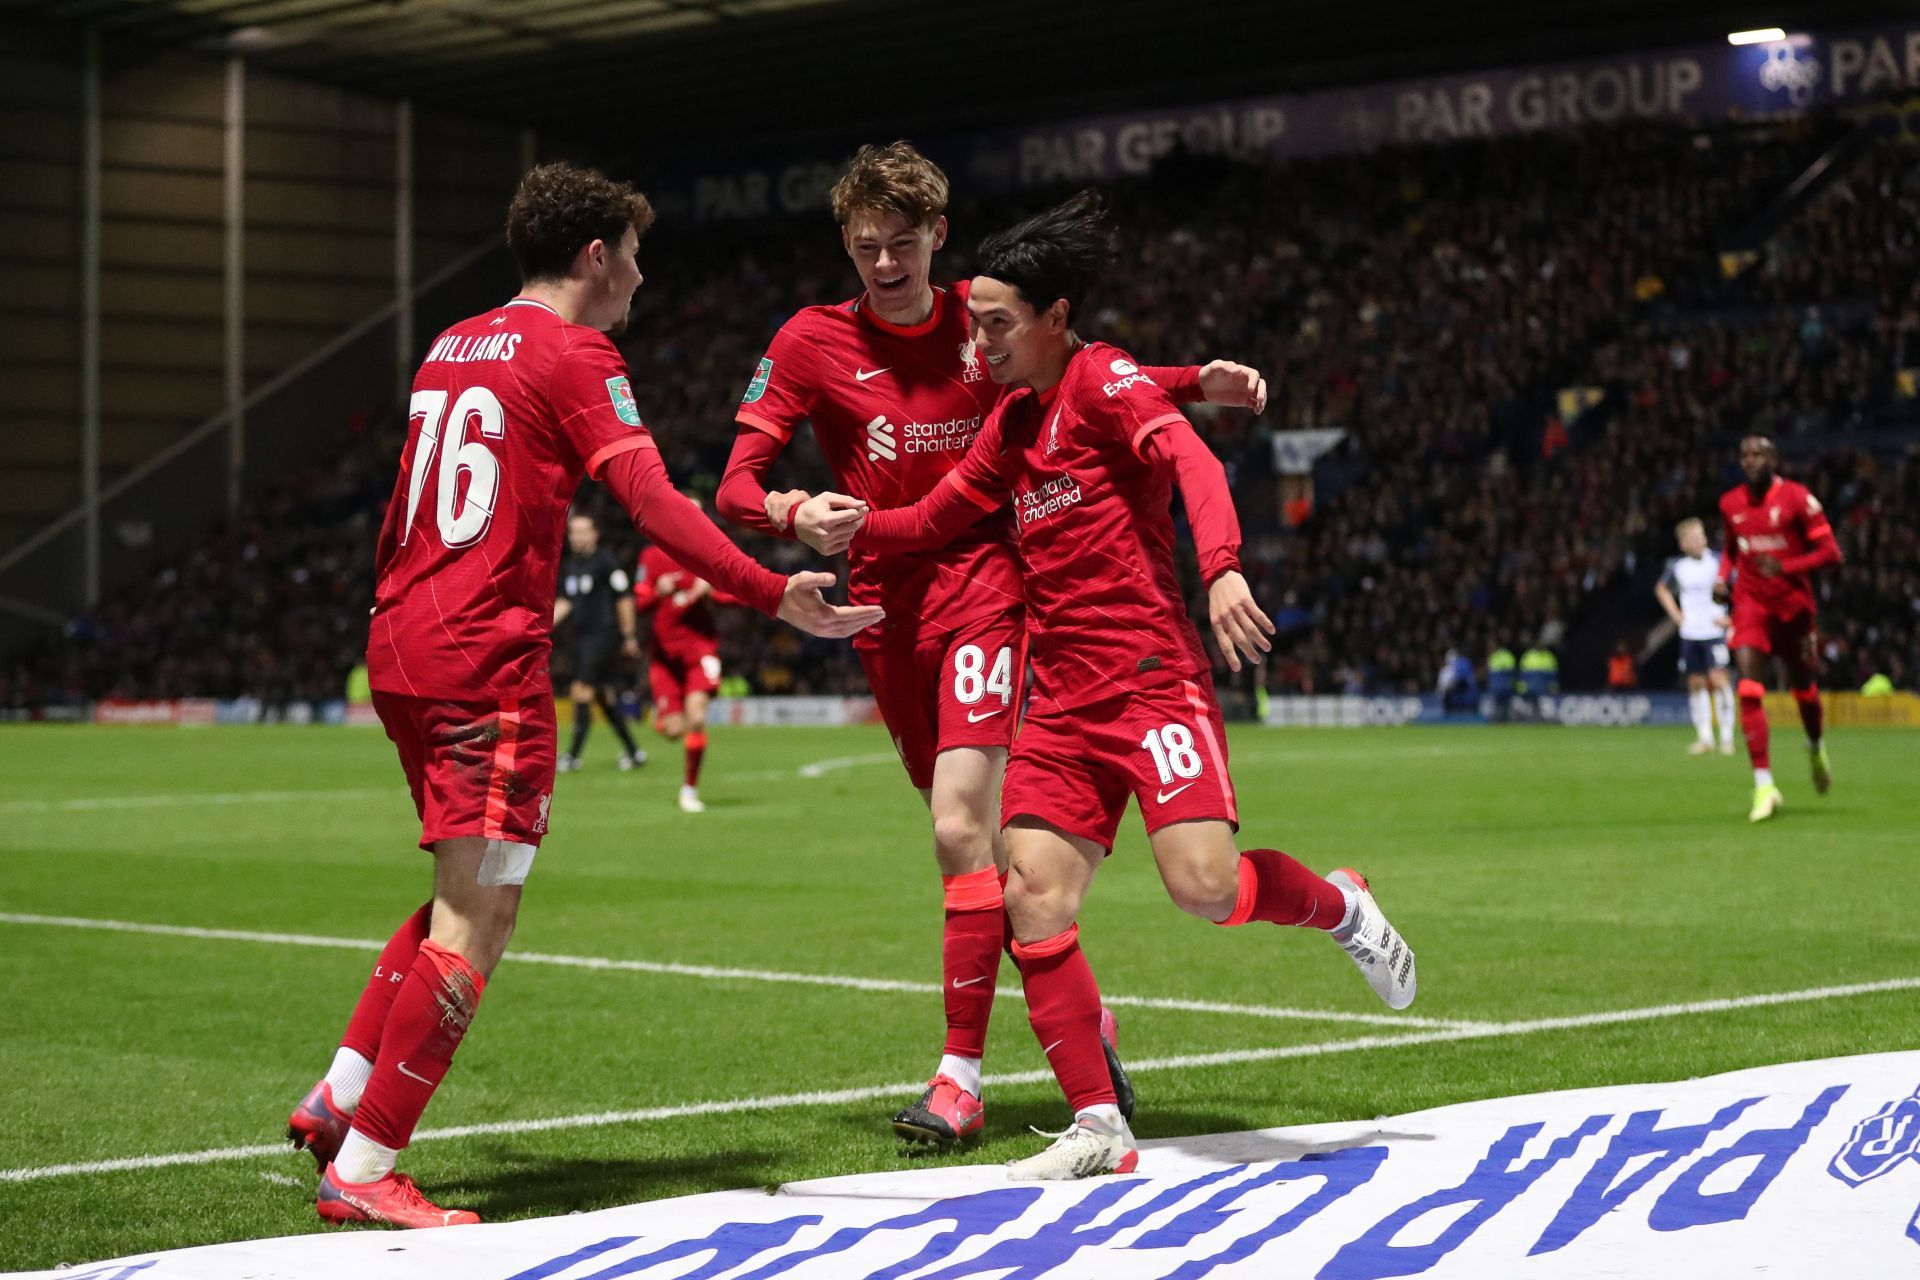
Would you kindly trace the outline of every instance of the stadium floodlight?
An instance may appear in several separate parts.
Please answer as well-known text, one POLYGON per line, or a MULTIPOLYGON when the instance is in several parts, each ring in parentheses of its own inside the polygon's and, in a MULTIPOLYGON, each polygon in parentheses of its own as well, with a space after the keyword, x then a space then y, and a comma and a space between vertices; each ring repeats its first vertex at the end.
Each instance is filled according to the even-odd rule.
POLYGON ((1779 27, 1732 32, 1727 37, 1730 44, 1737 46, 1784 41, 1787 33, 1779 27))

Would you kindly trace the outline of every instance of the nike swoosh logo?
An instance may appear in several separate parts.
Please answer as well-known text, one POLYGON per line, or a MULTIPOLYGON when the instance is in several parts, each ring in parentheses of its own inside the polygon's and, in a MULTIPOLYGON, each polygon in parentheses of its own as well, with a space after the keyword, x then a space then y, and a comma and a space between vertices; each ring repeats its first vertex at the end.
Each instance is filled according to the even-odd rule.
POLYGON ((1162 791, 1157 794, 1157 802, 1163 804, 1190 788, 1196 783, 1189 783, 1170 791, 1162 791))
POLYGON ((881 374, 889 371, 890 367, 868 371, 856 369, 856 380, 863 383, 881 374))
POLYGON ((1053 1049, 1058 1047, 1063 1042, 1063 1038, 1054 1042, 1046 1046, 1043 1050, 1043 1055, 1050 1054, 1053 1049))
POLYGON ((418 1074, 411 1071, 407 1068, 406 1063, 403 1061, 397 1064, 397 1069, 403 1074, 421 1083, 434 1087, 433 1082, 418 1074))
POLYGON ((960 989, 983 982, 987 980, 985 976, 981 976, 967 981, 962 981, 957 979, 953 980, 951 985, 955 989, 960 989))
POLYGON ((997 715, 1002 714, 1005 709, 1003 708, 981 714, 969 711, 968 716, 969 723, 977 723, 997 715))

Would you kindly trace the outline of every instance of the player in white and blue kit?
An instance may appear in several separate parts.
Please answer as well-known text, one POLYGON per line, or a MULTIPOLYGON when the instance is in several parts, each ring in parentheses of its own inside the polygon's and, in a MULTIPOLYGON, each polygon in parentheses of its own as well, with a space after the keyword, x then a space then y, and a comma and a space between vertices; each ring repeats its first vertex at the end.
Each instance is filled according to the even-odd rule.
POLYGON ((1710 549, 1702 521, 1690 517, 1675 528, 1682 555, 1670 562, 1654 591, 1662 607, 1677 626, 1681 642, 1681 669, 1687 677, 1690 707, 1697 736, 1689 751, 1697 755, 1710 753, 1714 746, 1714 720, 1718 719, 1720 752, 1734 754, 1733 692, 1730 679, 1725 609, 1712 599, 1719 568, 1718 556, 1710 549))

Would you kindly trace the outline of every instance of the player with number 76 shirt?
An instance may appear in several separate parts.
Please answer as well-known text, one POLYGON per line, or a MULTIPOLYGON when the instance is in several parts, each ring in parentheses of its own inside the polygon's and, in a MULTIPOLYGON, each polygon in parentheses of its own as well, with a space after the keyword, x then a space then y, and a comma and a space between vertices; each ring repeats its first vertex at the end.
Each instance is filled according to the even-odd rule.
POLYGON ((522 270, 523 290, 506 304, 455 325, 436 338, 415 378, 398 481, 378 541, 367 665, 376 709, 398 754, 422 824, 419 844, 434 855, 433 897, 403 922, 380 953, 328 1071, 289 1116, 288 1137, 320 1166, 316 1211, 324 1220, 432 1228, 477 1221, 477 1214, 434 1206, 394 1164, 452 1061, 513 930, 523 886, 547 828, 556 761, 553 693, 548 670, 553 594, 569 501, 585 475, 605 483, 648 536, 684 563, 754 607, 819 635, 845 636, 880 619, 881 610, 830 607, 819 594, 832 576, 806 572, 782 579, 742 554, 672 485, 634 401, 624 362, 606 334, 621 330, 641 279, 635 255, 653 212, 643 196, 590 170, 554 163, 528 172, 508 209, 508 239, 522 270))

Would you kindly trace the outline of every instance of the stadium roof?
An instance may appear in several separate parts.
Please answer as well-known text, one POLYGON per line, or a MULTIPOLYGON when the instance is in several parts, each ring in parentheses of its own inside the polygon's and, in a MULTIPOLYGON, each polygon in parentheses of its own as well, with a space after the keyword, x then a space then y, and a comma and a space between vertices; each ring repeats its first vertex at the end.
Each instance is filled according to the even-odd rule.
POLYGON ((0 0, 19 26, 99 24, 115 58, 175 47, 244 51, 266 69, 394 97, 455 106, 466 113, 614 143, 701 144, 837 132, 854 125, 886 132, 1003 124, 1045 115, 1188 101, 1724 38, 1729 30, 1765 25, 1824 28, 1913 16, 1914 5, 1896 0, 1610 0, 1552 3, 1531 0, 980 0, 0 0))

